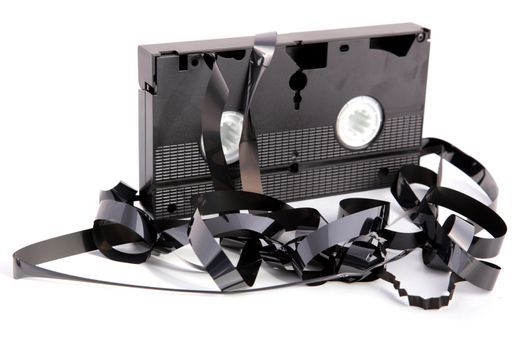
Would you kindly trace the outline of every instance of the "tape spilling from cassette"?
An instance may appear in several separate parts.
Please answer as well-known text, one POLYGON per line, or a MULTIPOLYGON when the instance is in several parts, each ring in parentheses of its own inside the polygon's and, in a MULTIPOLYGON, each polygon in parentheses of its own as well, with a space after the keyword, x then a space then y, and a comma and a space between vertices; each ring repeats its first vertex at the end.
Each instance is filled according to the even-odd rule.
POLYGON ((365 198, 350 198, 340 201, 338 219, 328 222, 315 208, 296 208, 263 193, 257 151, 257 141, 250 111, 250 105, 262 75, 271 62, 276 40, 276 33, 257 35, 250 58, 245 89, 243 128, 239 148, 239 165, 243 191, 235 191, 221 143, 220 121, 229 91, 213 54, 202 54, 211 73, 204 98, 201 119, 203 144, 215 191, 194 196, 195 214, 188 220, 163 218, 155 220, 133 203, 139 199, 135 190, 121 182, 111 190, 101 192, 99 209, 92 228, 32 244, 14 253, 14 277, 45 277, 151 289, 203 293, 238 293, 303 284, 318 285, 328 281, 354 282, 381 279, 392 284, 401 297, 407 297, 410 305, 426 309, 439 309, 451 301, 457 282, 466 281, 486 290, 493 289, 500 270, 498 266, 484 260, 497 256, 507 229, 505 223, 495 211, 498 188, 489 171, 475 159, 445 141, 431 138, 423 140, 420 155, 437 154, 440 158, 438 172, 415 165, 404 166, 397 174, 390 188, 392 195, 405 212, 405 216, 420 229, 416 232, 400 232, 389 229, 390 202, 365 198), (201 263, 198 267, 209 274, 217 286, 218 290, 201 290, 157 287, 98 280, 53 271, 38 265, 51 261, 96 250, 111 260, 135 264, 146 263, 152 254, 167 254, 189 245, 201 263), (403 258, 416 249, 422 249, 424 265, 451 273, 447 292, 437 297, 425 298, 409 294, 387 267, 389 263, 403 258), (449 162, 472 179, 492 202, 488 205, 458 191, 441 186, 443 160, 449 162), (253 288, 262 264, 295 277, 293 282, 253 288), (445 207, 454 212, 441 224, 438 218, 438 207, 445 207), (223 249, 237 249, 239 257, 235 265, 223 249), (414 188, 417 183, 428 189, 420 200, 414 188), (124 244, 135 244, 139 249, 131 253, 119 247, 124 244), (477 236, 482 229, 489 233, 491 238, 477 236), (387 258, 387 251, 396 253, 387 258))

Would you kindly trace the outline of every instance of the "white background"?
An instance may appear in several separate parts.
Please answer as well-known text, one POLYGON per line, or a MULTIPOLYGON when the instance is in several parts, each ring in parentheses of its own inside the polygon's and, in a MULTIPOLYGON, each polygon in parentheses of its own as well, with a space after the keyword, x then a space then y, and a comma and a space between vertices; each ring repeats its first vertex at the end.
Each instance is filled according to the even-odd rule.
MULTIPOLYGON (((106 1, 73 2, 39 1, 3 2, 0 6, 0 148, 1 159, 0 338, 0 348, 88 348, 117 346, 163 348, 311 348, 404 347, 445 349, 462 345, 475 349, 490 348, 513 342, 523 343, 519 338, 523 313, 521 256, 523 244, 522 214, 523 102, 524 61, 522 12, 516 2, 378 1, 266 1, 260 3, 217 1, 127 1, 119 4, 106 1), (140 44, 248 35, 274 30, 280 33, 411 21, 433 29, 424 135, 445 138, 481 160, 491 171, 500 185, 500 212, 509 225, 509 233, 498 261, 503 268, 494 292, 488 293, 461 284, 450 307, 437 311, 424 311, 407 306, 384 281, 357 285, 334 283, 315 288, 303 287, 236 296, 211 296, 178 294, 44 280, 12 280, 11 275, 11 254, 17 249, 35 241, 89 227, 96 211, 98 191, 113 186, 119 179, 138 187, 137 88, 136 46, 140 44)), ((419 270, 413 291, 428 283, 419 270)))

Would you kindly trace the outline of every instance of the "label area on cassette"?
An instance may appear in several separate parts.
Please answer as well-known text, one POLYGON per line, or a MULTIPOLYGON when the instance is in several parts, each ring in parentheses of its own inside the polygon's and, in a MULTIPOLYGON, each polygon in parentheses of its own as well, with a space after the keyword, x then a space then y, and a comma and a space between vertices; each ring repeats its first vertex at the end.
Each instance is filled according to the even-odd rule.
MULTIPOLYGON (((398 170, 405 165, 419 163, 431 31, 414 24, 398 24, 369 27, 278 35, 271 64, 260 81, 250 109, 256 135, 263 193, 283 200, 290 201, 389 186, 398 170)), ((155 218, 190 216, 196 210, 191 200, 193 196, 214 190, 201 138, 201 117, 203 100, 211 72, 206 66, 203 54, 214 54, 229 89, 229 93, 221 123, 221 137, 224 154, 236 189, 240 189, 238 146, 242 126, 244 90, 250 54, 255 37, 238 38, 139 46, 140 154, 140 196, 143 207, 155 218)))

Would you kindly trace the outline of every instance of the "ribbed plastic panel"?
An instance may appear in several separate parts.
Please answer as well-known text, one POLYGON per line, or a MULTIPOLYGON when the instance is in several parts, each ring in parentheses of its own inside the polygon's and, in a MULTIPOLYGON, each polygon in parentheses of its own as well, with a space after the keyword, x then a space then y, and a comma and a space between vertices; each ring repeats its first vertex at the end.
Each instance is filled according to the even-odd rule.
POLYGON ((407 115, 403 116, 386 118, 381 136, 368 147, 362 150, 350 150, 341 146, 336 137, 333 126, 295 130, 259 135, 257 141, 259 149, 259 159, 262 167, 289 164, 292 160, 293 155, 297 153, 297 161, 302 162, 317 160, 324 160, 383 151, 392 151, 420 146, 423 117, 419 115, 407 115))
POLYGON ((196 176, 209 174, 208 166, 201 153, 198 143, 184 143, 182 144, 176 144, 158 147, 155 151, 154 166, 154 177, 156 181, 166 181, 185 178, 190 178, 196 176))
MULTIPOLYGON (((259 150, 259 159, 262 168, 273 166, 288 166, 294 159, 300 163, 309 161, 330 159, 370 153, 381 151, 392 151, 419 146, 421 138, 423 116, 418 114, 410 115, 393 116, 386 118, 382 133, 374 143, 364 150, 350 150, 342 147, 336 139, 334 128, 331 126, 287 131, 258 135, 257 141, 259 150)), ((201 154, 198 143, 186 143, 159 147, 155 150, 154 179, 159 182, 192 178, 192 177, 209 175, 206 162, 201 154)))
MULTIPOLYGON (((351 162, 335 166, 306 169, 301 170, 297 173, 283 172, 265 175, 262 179, 265 193, 276 198, 287 201, 358 191, 389 186, 395 174, 401 166, 408 164, 419 164, 419 153, 351 162), (385 173, 388 169, 388 175, 379 176, 380 171, 385 173)), ((156 218, 171 216, 183 217, 192 215, 194 208, 190 202, 191 196, 213 190, 212 182, 206 182, 162 188, 158 188, 154 194, 155 212, 154 214, 156 218), (167 211, 170 204, 175 205, 176 209, 173 213, 167 211)), ((240 190, 240 184, 238 179, 235 187, 240 190)))

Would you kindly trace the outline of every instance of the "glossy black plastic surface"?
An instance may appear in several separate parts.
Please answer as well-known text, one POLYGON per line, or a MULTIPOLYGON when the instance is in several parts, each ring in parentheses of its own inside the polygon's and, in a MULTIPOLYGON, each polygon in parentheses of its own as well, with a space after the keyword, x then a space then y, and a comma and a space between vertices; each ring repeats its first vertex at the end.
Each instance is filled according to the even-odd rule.
MULTIPOLYGON (((388 186, 397 170, 408 163, 417 165, 423 119, 430 43, 428 30, 414 23, 277 35, 270 33, 251 37, 139 46, 140 120, 140 190, 142 206, 154 217, 189 217, 196 208, 190 204, 192 195, 217 189, 217 181, 224 183, 226 177, 231 179, 229 187, 267 194, 288 201, 388 186), (228 88, 221 109, 245 114, 243 138, 239 148, 249 148, 254 156, 246 157, 211 174, 219 168, 210 167, 203 155, 214 156, 200 150, 201 127, 208 136, 210 124, 201 117, 208 114, 209 98, 216 98, 209 89, 216 71, 209 69, 209 56, 214 58, 228 88), (336 119, 342 107, 352 98, 365 95, 374 97, 382 106, 385 121, 380 133, 370 146, 360 150, 350 150, 338 142, 335 132, 336 119), (262 177, 255 184, 239 178, 247 174, 262 177), (291 185, 299 182, 316 187, 317 191, 306 191, 300 186, 291 185), (345 183, 345 177, 354 177, 353 183, 345 183)), ((216 142, 204 136, 204 140, 213 151, 216 142)))

